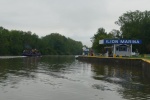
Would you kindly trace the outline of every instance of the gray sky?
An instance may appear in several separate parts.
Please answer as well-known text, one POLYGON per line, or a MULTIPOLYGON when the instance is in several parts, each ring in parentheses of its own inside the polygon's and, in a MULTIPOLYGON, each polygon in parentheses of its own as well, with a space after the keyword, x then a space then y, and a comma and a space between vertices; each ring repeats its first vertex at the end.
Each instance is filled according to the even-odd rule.
POLYGON ((69 37, 77 41, 81 41, 84 44, 90 47, 91 43, 90 38, 97 32, 98 28, 102 27, 107 31, 105 32, 109 32, 113 29, 119 29, 119 26, 115 25, 114 22, 118 20, 119 16, 120 16, 128 11, 133 11, 138 10, 142 11, 149 10, 150 8, 149 3, 150 5, 150 0, 0 0, 0 26, 10 30, 14 29, 18 30, 27 31, 31 31, 32 33, 36 33, 39 37, 43 36, 56 32, 61 34, 67 37, 69 37))

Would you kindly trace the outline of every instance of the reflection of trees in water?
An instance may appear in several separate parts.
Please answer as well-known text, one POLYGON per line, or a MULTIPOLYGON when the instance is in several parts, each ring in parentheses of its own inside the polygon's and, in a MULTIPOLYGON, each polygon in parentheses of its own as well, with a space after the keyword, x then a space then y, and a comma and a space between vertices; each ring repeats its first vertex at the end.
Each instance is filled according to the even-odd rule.
POLYGON ((41 58, 39 57, 27 57, 23 59, 23 70, 26 77, 31 78, 36 78, 36 73, 38 69, 38 65, 40 61, 41 58))
POLYGON ((24 79, 32 79, 36 78, 36 74, 32 72, 37 69, 37 66, 39 58, 25 57, 26 58, 21 58, 5 59, 0 59, 0 84, 3 84, 4 86, 10 84, 14 85, 18 83, 24 79))
POLYGON ((115 77, 123 79, 127 81, 140 81, 138 80, 142 78, 142 74, 141 69, 143 69, 139 67, 125 66, 110 65, 107 65, 103 64, 105 65, 99 64, 101 65, 92 65, 93 71, 95 72, 96 76, 99 75, 104 75, 106 77, 115 77))
POLYGON ((44 57, 26 57, 22 58, 4 59, 0 59, 0 86, 3 86, 12 85, 12 87, 16 87, 14 86, 20 82, 20 81, 25 80, 35 80, 37 78, 37 74, 42 73, 42 74, 46 74, 57 78, 67 78, 61 75, 64 71, 68 70, 67 68, 72 64, 75 58, 73 57, 75 56, 46 56, 44 57), (57 73, 58 72, 60 73, 57 73))
POLYGON ((33 71, 37 69, 39 60, 42 58, 39 57, 27 57, 23 59, 23 64, 25 69, 30 71, 34 70, 33 71))
POLYGON ((132 99, 137 100, 143 98, 146 100, 148 99, 146 98, 150 98, 150 81, 150 77, 147 77, 148 74, 149 76, 150 68, 143 68, 141 65, 140 67, 136 66, 122 66, 107 64, 94 64, 94 62, 91 66, 94 73, 93 78, 97 80, 101 80, 106 81, 110 83, 117 84, 124 88, 125 89, 118 90, 119 94, 122 94, 123 98, 127 99, 134 98, 132 99))
POLYGON ((142 66, 143 73, 143 77, 146 78, 145 82, 146 81, 150 81, 148 80, 147 79, 150 79, 150 66, 142 66))
POLYGON ((42 57, 41 62, 41 67, 42 69, 42 65, 44 69, 49 71, 60 72, 68 69, 69 66, 74 62, 75 58, 74 56, 44 56, 46 57, 42 57))
POLYGON ((50 55, 52 56, 46 56, 42 57, 41 62, 44 62, 52 64, 59 64, 70 63, 74 61, 75 57, 73 56, 67 56, 69 55, 65 56, 61 56, 57 55, 59 56, 55 55, 50 55))

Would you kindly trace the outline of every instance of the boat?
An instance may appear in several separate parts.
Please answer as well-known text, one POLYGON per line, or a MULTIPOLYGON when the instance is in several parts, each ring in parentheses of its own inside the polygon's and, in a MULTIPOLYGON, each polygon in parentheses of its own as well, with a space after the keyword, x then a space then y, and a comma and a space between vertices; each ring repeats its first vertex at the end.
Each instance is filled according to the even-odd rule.
POLYGON ((41 54, 38 50, 34 49, 30 50, 24 50, 22 54, 22 56, 41 56, 41 54))
POLYGON ((41 56, 41 54, 39 53, 34 53, 36 54, 30 53, 22 53, 22 56, 41 56))

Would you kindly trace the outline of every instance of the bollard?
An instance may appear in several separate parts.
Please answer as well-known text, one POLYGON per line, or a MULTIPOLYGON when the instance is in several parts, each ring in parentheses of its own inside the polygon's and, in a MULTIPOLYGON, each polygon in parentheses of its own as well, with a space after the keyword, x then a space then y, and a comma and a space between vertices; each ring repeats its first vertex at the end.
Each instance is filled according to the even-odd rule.
POLYGON ((122 55, 119 55, 120 58, 122 58, 122 55))
POLYGON ((115 59, 116 55, 116 54, 114 54, 113 56, 115 59))

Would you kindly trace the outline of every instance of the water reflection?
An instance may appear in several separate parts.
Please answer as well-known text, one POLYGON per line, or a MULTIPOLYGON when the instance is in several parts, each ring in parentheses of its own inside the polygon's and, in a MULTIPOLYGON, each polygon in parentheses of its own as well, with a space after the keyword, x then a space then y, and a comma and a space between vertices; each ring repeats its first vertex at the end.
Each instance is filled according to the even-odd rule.
POLYGON ((37 68, 39 58, 31 57, 27 58, 29 57, 24 57, 26 58, 17 58, 11 59, 13 58, 7 59, 1 59, 0 62, 0 84, 3 86, 12 85, 9 87, 13 88, 17 88, 17 86, 15 85, 20 84, 18 83, 25 79, 32 79, 36 78, 36 74, 32 72, 38 69, 37 68))
POLYGON ((69 74, 75 73, 72 71, 76 71, 73 69, 75 63, 74 60, 75 62, 75 57, 73 56, 46 56, 42 58, 39 66, 41 67, 38 67, 38 73, 42 73, 46 74, 55 78, 60 78, 72 81, 78 81, 80 80, 75 80, 67 76, 64 75, 69 74))
POLYGON ((137 66, 121 66, 109 64, 97 63, 93 63, 83 62, 76 60, 74 56, 44 56, 42 57, 16 57, 12 57, 8 59, 0 59, 0 99, 5 100, 50 100, 48 99, 55 100, 112 100, 110 99, 119 100, 146 100, 150 99, 150 78, 149 71, 150 73, 150 68, 137 66))
MULTIPOLYGON (((138 100, 140 99, 145 100, 150 99, 150 78, 148 77, 147 76, 150 71, 150 68, 143 68, 141 65, 140 67, 136 66, 120 66, 109 64, 111 65, 101 64, 93 64, 91 65, 92 69, 93 73, 94 71, 93 78, 96 80, 100 80, 108 82, 114 84, 120 85, 124 89, 119 89, 118 92, 120 94, 124 97, 123 98, 131 100, 138 100), (145 70, 146 69, 148 70, 145 70)), ((97 84, 92 87, 94 88, 102 90, 107 90, 107 86, 102 86, 97 84)))
MULTIPOLYGON (((13 90, 11 89, 15 89, 17 90, 21 88, 23 88, 22 91, 32 91, 38 89, 39 89, 43 86, 41 84, 49 85, 53 88, 57 88, 61 86, 62 83, 58 81, 56 81, 56 77, 57 78, 63 79, 71 81, 77 81, 63 75, 66 73, 69 72, 69 65, 73 62, 75 58, 72 56, 46 56, 44 57, 18 57, 1 57, 0 62, 0 88, 1 92, 4 91, 2 92, 4 93, 0 93, 0 99, 6 100, 8 100, 8 98, 6 99, 7 95, 9 95, 8 97, 10 97, 12 96, 8 94, 13 90), (34 85, 38 87, 40 88, 34 88, 34 87, 34 85), (27 87, 29 87, 32 89, 27 89, 27 87), (1 97, 5 96, 4 97, 4 98, 1 97), (31 85, 34 84, 33 86, 31 85), (68 71, 67 70, 68 68, 68 71)), ((18 90, 18 92, 14 92, 16 96, 16 94, 20 93, 18 90)), ((20 100, 26 100, 25 97, 20 100)), ((14 100, 16 100, 16 97, 13 96, 14 100)), ((32 93, 32 95, 36 94, 37 93, 32 93)), ((35 98, 35 100, 39 99, 37 98, 35 98)), ((25 92, 21 93, 24 94, 24 93, 25 92)))
POLYGON ((23 79, 27 78, 29 79, 33 79, 37 77, 37 73, 41 73, 48 74, 54 77, 62 78, 63 76, 59 75, 65 72, 64 71, 68 72, 67 69, 70 70, 67 68, 74 60, 75 59, 71 56, 67 56, 64 60, 64 56, 46 56, 44 57, 29 57, 19 58, 11 59, 13 58, 7 59, 1 59, 0 62, 0 82, 2 83, 6 83, 11 82, 13 83, 12 84, 16 83, 16 84, 23 79), (60 72, 58 73, 52 73, 54 72, 60 72), (13 82, 11 81, 13 80, 16 82, 13 82))
POLYGON ((41 66, 45 66, 42 68, 46 68, 46 70, 48 70, 52 72, 63 72, 64 70, 68 70, 70 69, 66 67, 68 67, 73 63, 75 59, 74 56, 46 56, 42 58, 41 61, 41 66))

